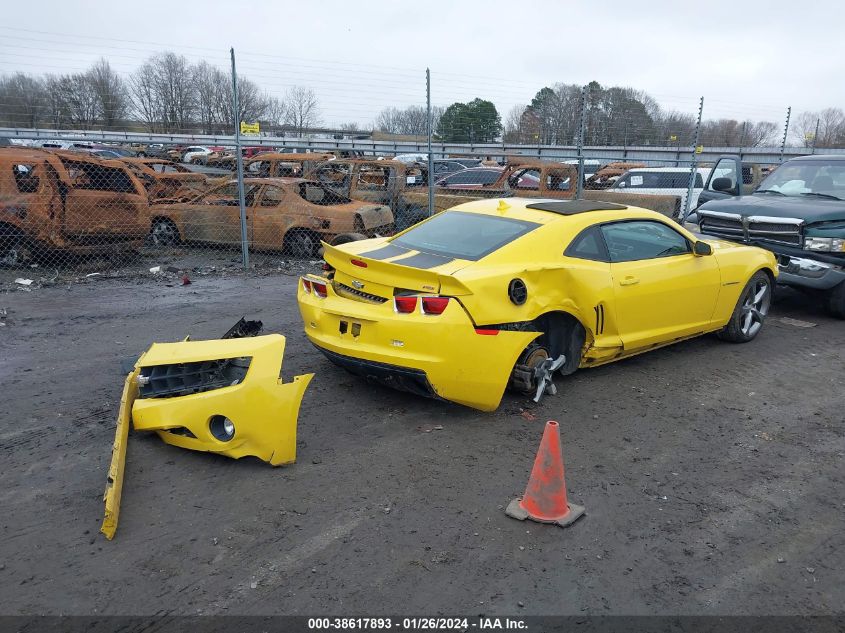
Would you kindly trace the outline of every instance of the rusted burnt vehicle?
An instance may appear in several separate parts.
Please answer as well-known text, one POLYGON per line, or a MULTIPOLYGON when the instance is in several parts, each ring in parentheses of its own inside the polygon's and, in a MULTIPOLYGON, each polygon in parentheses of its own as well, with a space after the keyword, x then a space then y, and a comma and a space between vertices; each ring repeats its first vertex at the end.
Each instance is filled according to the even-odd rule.
POLYGON ((303 177, 306 172, 314 168, 319 163, 333 159, 332 154, 324 153, 291 153, 265 152, 244 161, 244 174, 256 177, 303 177))
POLYGON ((206 175, 194 172, 182 165, 165 159, 145 158, 124 158, 122 160, 143 184, 151 204, 169 201, 187 200, 209 189, 211 185, 209 179, 206 175))
POLYGON ((612 162, 603 166, 586 180, 585 189, 592 190, 604 190, 610 188, 616 181, 621 176, 630 169, 641 168, 647 167, 644 163, 612 162))
MULTIPOLYGON (((244 196, 246 207, 247 240, 252 248, 263 250, 281 250, 294 255, 312 256, 317 253, 321 241, 336 244, 391 233, 394 228, 393 215, 389 206, 349 199, 312 180, 297 178, 244 178, 244 196)), ((189 242, 232 245, 241 244, 241 225, 237 180, 230 180, 186 203, 153 206, 150 233, 152 244, 160 246, 189 242)))
MULTIPOLYGON (((481 179, 477 185, 471 184, 459 188, 447 183, 444 187, 435 186, 434 197, 435 212, 439 212, 465 202, 484 198, 513 196, 564 199, 574 198, 578 172, 576 166, 549 161, 529 160, 522 158, 511 158, 495 179, 481 179)), ((414 207, 427 207, 427 189, 406 194, 406 203, 414 207)), ((458 177, 465 172, 459 172, 448 178, 458 177)), ((483 172, 484 168, 476 168, 479 174, 483 172)))
POLYGON ((306 165, 305 176, 314 179, 341 195, 355 199, 389 206, 393 211, 396 222, 396 228, 401 230, 427 217, 428 200, 408 195, 415 191, 427 192, 427 168, 422 164, 387 160, 335 159, 326 161, 313 165, 306 165))
POLYGON ((74 255, 119 253, 133 250, 141 245, 149 227, 149 204, 143 185, 123 162, 67 151, 53 151, 29 148, 1 148, 0 153, 0 263, 13 267, 44 251, 61 251, 74 255))

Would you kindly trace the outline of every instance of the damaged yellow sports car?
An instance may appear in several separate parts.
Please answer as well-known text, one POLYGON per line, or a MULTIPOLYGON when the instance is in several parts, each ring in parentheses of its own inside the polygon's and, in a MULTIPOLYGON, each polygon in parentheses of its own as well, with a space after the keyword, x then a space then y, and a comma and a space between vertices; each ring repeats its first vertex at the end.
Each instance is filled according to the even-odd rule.
POLYGON ((486 411, 497 409, 506 387, 539 396, 554 392, 553 373, 569 374, 580 368, 600 365, 713 331, 730 342, 748 342, 759 333, 768 312, 777 271, 775 258, 766 250, 717 240, 702 240, 661 214, 640 208, 586 200, 566 201, 511 198, 480 200, 456 206, 395 236, 348 243, 338 247, 325 246, 326 273, 301 277, 297 297, 307 336, 331 361, 365 378, 425 396, 441 398, 486 411))

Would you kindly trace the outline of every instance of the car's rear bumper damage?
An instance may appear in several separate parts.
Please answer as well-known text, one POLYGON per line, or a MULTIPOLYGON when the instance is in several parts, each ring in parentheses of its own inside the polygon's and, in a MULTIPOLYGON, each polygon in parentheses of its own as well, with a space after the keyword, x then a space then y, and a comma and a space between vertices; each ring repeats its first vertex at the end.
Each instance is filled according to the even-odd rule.
POLYGON ((459 301, 453 299, 443 313, 435 316, 420 314, 396 314, 390 301, 378 304, 341 297, 328 285, 326 298, 322 298, 299 291, 299 305, 308 339, 333 362, 371 380, 420 395, 440 398, 485 411, 493 411, 498 407, 519 354, 540 332, 531 332, 477 329, 459 301))

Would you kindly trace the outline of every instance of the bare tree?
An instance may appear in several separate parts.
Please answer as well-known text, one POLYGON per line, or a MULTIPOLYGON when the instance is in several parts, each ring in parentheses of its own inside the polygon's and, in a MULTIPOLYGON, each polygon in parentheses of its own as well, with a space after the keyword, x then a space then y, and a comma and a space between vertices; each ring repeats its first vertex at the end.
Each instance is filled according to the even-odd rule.
POLYGON ((803 112, 796 117, 792 126, 792 137, 796 139, 798 143, 806 147, 833 147, 845 143, 845 113, 839 108, 827 108, 817 112, 803 112))
POLYGON ((503 138, 506 143, 519 143, 523 127, 523 118, 528 106, 523 104, 517 104, 510 109, 504 123, 504 133, 503 138))
POLYGON ((150 58, 130 77, 130 89, 134 99, 136 110, 151 131, 185 131, 192 124, 195 111, 196 101, 192 70, 186 58, 168 51, 150 58))
POLYGON ((96 96, 98 108, 98 118, 105 127, 113 127, 117 122, 125 117, 129 108, 127 89, 123 80, 111 67, 106 59, 101 57, 87 73, 88 79, 96 96))
POLYGON ((98 97, 90 78, 87 73, 60 76, 55 87, 58 91, 58 97, 61 101, 68 124, 83 129, 90 129, 96 123, 99 108, 98 97))
MULTIPOLYGON (((391 107, 386 108, 381 111, 374 122, 374 128, 387 133, 414 136, 425 136, 427 132, 427 111, 426 107, 413 105, 402 109, 391 107)), ((445 109, 439 106, 432 106, 433 129, 435 129, 445 109)))
POLYGON ((271 129, 274 132, 284 124, 286 118, 287 108, 286 104, 281 100, 276 97, 269 97, 265 117, 266 121, 271 129))
POLYGON ((295 86, 288 90, 285 100, 287 106, 285 120, 286 124, 292 127, 298 136, 302 137, 309 128, 319 125, 320 121, 317 96, 311 88, 295 86))
POLYGON ((0 107, 3 111, 2 117, 8 125, 34 128, 38 126, 48 111, 47 96, 43 80, 19 72, 11 76, 0 79, 0 107))

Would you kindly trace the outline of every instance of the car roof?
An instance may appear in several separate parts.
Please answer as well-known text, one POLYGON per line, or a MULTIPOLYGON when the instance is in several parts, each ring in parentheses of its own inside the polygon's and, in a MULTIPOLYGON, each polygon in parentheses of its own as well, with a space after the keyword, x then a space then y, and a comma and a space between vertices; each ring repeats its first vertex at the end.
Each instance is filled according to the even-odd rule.
POLYGON ((798 161, 802 162, 819 161, 828 161, 832 160, 845 161, 845 154, 818 154, 814 155, 809 155, 796 157, 789 159, 789 162, 798 161))
POLYGON ((455 206, 446 212, 456 211, 523 220, 543 224, 571 221, 571 217, 587 215, 595 216, 596 222, 632 219, 657 219, 665 222, 667 217, 657 212, 634 206, 588 200, 569 200, 510 197, 508 198, 488 198, 476 200, 455 206))
MULTIPOLYGON (((632 168, 627 171, 634 173, 654 172, 669 173, 689 173, 689 168, 681 167, 646 167, 642 168, 632 168)), ((709 167, 695 167, 699 171, 712 169, 709 167)))

